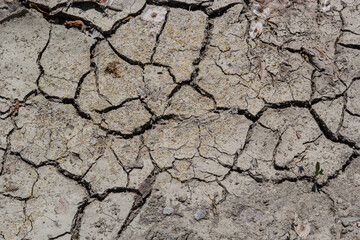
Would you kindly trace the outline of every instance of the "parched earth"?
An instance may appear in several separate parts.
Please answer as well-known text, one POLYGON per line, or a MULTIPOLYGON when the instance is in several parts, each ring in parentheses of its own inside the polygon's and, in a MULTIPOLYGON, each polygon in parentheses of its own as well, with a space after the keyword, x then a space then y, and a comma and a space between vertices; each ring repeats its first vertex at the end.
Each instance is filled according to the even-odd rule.
POLYGON ((230 0, 72 0, 48 0, 18 1, 0 0, 0 239, 60 239, 285 239, 360 239, 360 2, 356 0, 261 0, 256 1, 230 0))

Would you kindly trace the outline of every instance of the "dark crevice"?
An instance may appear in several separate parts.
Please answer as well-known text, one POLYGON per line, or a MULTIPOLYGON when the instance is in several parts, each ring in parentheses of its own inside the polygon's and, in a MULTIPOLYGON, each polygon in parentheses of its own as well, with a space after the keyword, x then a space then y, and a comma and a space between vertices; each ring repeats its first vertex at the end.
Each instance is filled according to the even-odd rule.
POLYGON ((253 122, 256 122, 260 116, 255 116, 252 114, 246 109, 232 108, 221 107, 217 107, 212 111, 215 113, 227 112, 231 112, 240 115, 244 115, 245 117, 253 122))
POLYGON ((345 109, 345 112, 352 116, 356 117, 360 117, 360 114, 354 113, 349 110, 350 109, 345 109))
POLYGON ((324 96, 311 100, 311 105, 314 105, 320 102, 327 101, 333 101, 338 99, 339 98, 343 97, 346 92, 348 88, 345 91, 339 94, 334 95, 336 96, 329 97, 325 96, 324 98, 324 96))
POLYGON ((303 142, 302 144, 304 145, 314 143, 324 134, 319 134, 319 136, 315 137, 315 138, 308 141, 303 142))
POLYGON ((333 179, 336 179, 341 173, 345 172, 348 167, 352 162, 352 161, 358 157, 359 157, 359 153, 358 153, 354 151, 352 154, 345 163, 346 164, 343 164, 342 168, 336 171, 335 174, 332 175, 328 177, 328 179, 327 183, 333 179))
POLYGON ((38 65, 40 72, 40 74, 36 82, 36 83, 38 87, 40 77, 44 74, 44 71, 40 61, 41 61, 42 56, 45 51, 47 48, 50 42, 51 38, 51 34, 52 30, 51 25, 50 27, 48 39, 44 47, 40 52, 36 61, 38 65))
MULTIPOLYGON (((143 205, 150 192, 142 192, 139 187, 139 190, 132 188, 116 187, 107 189, 102 193, 93 193, 90 183, 89 183, 82 179, 82 176, 78 176, 69 172, 66 170, 60 167, 59 163, 50 160, 39 163, 41 164, 36 164, 26 159, 22 158, 20 154, 15 152, 9 153, 18 157, 23 161, 36 169, 40 168, 44 166, 52 166, 56 168, 58 172, 68 179, 75 181, 78 184, 86 189, 89 195, 79 206, 72 223, 70 234, 72 235, 70 239, 79 239, 79 235, 81 223, 85 208, 95 199, 101 201, 105 199, 110 193, 135 193, 138 197, 142 196, 141 201, 143 205)), ((7 197, 11 197, 21 201, 25 201, 31 198, 24 198, 14 197, 10 195, 7 197)), ((55 239, 67 234, 70 232, 65 233, 50 239, 55 239)))
POLYGON ((316 98, 311 100, 311 105, 313 105, 323 101, 332 101, 342 97, 346 97, 347 92, 350 88, 354 82, 360 79, 359 77, 355 77, 355 79, 354 77, 348 86, 347 86, 342 82, 346 87, 344 91, 331 97, 321 96, 323 97, 316 98))
POLYGON ((122 107, 127 103, 131 102, 132 101, 133 101, 141 99, 138 97, 134 97, 136 98, 130 98, 126 99, 118 105, 108 107, 104 109, 99 110, 95 110, 97 113, 102 114, 107 113, 114 110, 118 109, 122 107))
POLYGON ((71 102, 71 104, 75 109, 78 115, 83 118, 89 120, 91 120, 92 119, 90 115, 91 114, 86 113, 82 111, 78 104, 77 105, 73 99, 71 102))
POLYGON ((62 237, 68 234, 72 234, 69 232, 65 232, 59 235, 54 237, 50 237, 48 240, 54 240, 62 237))
POLYGON ((338 43, 339 45, 344 47, 347 48, 353 49, 356 50, 360 50, 360 45, 356 44, 350 44, 338 43))
POLYGON ((24 197, 14 196, 12 195, 7 193, 1 192, 0 191, 0 195, 8 198, 14 199, 18 201, 26 201, 32 198, 31 196, 23 198, 24 197))
POLYGON ((95 68, 95 70, 97 69, 96 62, 95 64, 94 60, 96 56, 96 47, 104 40, 97 40, 90 48, 90 66, 94 68, 95 68))
POLYGON ((198 85, 194 83, 190 83, 190 86, 194 88, 192 89, 194 89, 200 94, 203 96, 204 96, 212 100, 215 104, 216 106, 216 100, 214 96, 207 92, 199 86, 198 85))
POLYGON ((337 142, 338 140, 336 135, 334 135, 326 125, 326 124, 320 117, 315 110, 316 109, 311 108, 310 111, 310 112, 317 123, 320 129, 327 138, 334 142, 337 142))
POLYGON ((139 195, 135 196, 134 202, 131 210, 126 218, 117 235, 117 238, 120 238, 122 234, 131 223, 133 220, 138 214, 146 202, 146 201, 150 196, 152 192, 152 188, 154 183, 155 183, 155 177, 157 173, 156 173, 154 169, 153 171, 141 185, 140 184, 139 191, 139 195))
POLYGON ((85 74, 83 74, 79 80, 76 90, 75 89, 74 99, 77 99, 79 95, 81 90, 81 86, 85 78, 92 72, 94 71, 92 70, 87 71, 85 74))
POLYGON ((215 10, 209 9, 209 7, 206 11, 210 19, 216 18, 221 16, 227 13, 228 10, 233 7, 237 5, 242 4, 238 2, 236 3, 237 2, 233 3, 232 3, 225 6, 217 9, 215 10))
POLYGON ((140 135, 144 133, 148 130, 152 128, 156 120, 153 120, 151 119, 141 126, 138 127, 133 130, 132 133, 126 134, 128 133, 123 133, 120 131, 108 129, 101 126, 99 127, 105 131, 107 131, 108 134, 114 135, 118 135, 124 138, 125 139, 130 139, 136 136, 140 135))
POLYGON ((347 98, 346 94, 345 94, 342 101, 343 105, 341 113, 340 121, 338 126, 336 130, 336 133, 339 137, 339 134, 344 122, 345 114, 347 106, 347 98))
MULTIPOLYGON (((350 33, 356 35, 358 35, 359 37, 360 34, 352 31, 348 29, 341 29, 341 33, 342 32, 346 33, 344 32, 350 33)), ((342 19, 342 15, 340 13, 340 15, 342 19)), ((342 20, 343 22, 343 19, 342 20)))
POLYGON ((44 18, 48 20, 51 16, 50 11, 51 13, 51 9, 47 6, 43 4, 39 3, 35 3, 30 1, 22 0, 20 0, 23 6, 24 6, 29 9, 30 8, 34 9, 40 13, 43 14, 44 18))
POLYGON ((258 183, 263 183, 267 181, 261 174, 254 174, 249 171, 247 171, 249 177, 250 177, 258 183))
POLYGON ((295 100, 291 101, 287 101, 279 103, 266 103, 266 107, 269 108, 279 109, 283 109, 291 107, 308 108, 310 107, 310 105, 309 101, 306 101, 295 100))
POLYGON ((258 120, 257 119, 260 117, 255 116, 252 114, 246 109, 237 109, 237 112, 236 113, 240 115, 243 115, 248 119, 254 122, 258 120))
POLYGON ((277 165, 275 161, 274 162, 273 166, 275 170, 280 171, 289 171, 290 170, 288 166, 281 166, 277 165))
POLYGON ((160 38, 160 37, 162 34, 165 28, 166 24, 168 20, 169 14, 170 13, 168 10, 165 16, 164 23, 163 23, 159 32, 156 37, 155 47, 154 45, 153 50, 151 57, 150 58, 150 62, 153 63, 154 56, 156 53, 157 48, 159 44, 160 38))
MULTIPOLYGON (((55 24, 64 25, 66 21, 74 21, 78 20, 82 21, 84 25, 84 29, 78 28, 81 26, 77 26, 78 29, 84 33, 85 33, 85 30, 95 29, 101 33, 103 33, 102 29, 101 28, 90 21, 78 16, 70 14, 62 11, 50 17, 53 18, 55 20, 55 24)), ((83 4, 89 9, 94 9, 98 11, 100 11, 100 8, 97 7, 95 2, 88 2, 83 4)), ((75 8, 81 8, 80 5, 79 4, 81 3, 74 3, 74 6, 79 6, 75 8)))
MULTIPOLYGON (((62 11, 66 5, 68 3, 61 3, 51 9, 48 7, 44 5, 37 3, 30 2, 26 2, 24 7, 31 8, 32 8, 43 14, 44 18, 49 22, 53 24, 62 25, 64 25, 66 21, 71 21, 80 20, 83 22, 84 26, 84 30, 88 29, 92 29, 92 28, 97 30, 100 32, 102 32, 101 28, 92 23, 92 22, 78 16, 72 15, 62 11)), ((94 8, 98 10, 100 9, 97 3, 95 2, 84 2, 86 1, 79 3, 75 3, 73 4, 79 8, 81 8, 85 6, 89 9, 90 8, 94 8)))
POLYGON ((317 123, 320 129, 323 133, 326 138, 334 142, 337 142, 345 144, 352 148, 355 148, 356 146, 356 142, 354 142, 345 138, 340 135, 338 135, 338 136, 331 132, 324 122, 313 108, 310 108, 310 112, 317 123))
POLYGON ((125 24, 129 22, 131 19, 136 17, 142 14, 142 13, 146 7, 146 4, 144 4, 144 5, 138 12, 129 14, 124 18, 120 20, 115 22, 112 27, 111 30, 103 32, 104 37, 107 38, 114 34, 116 31, 120 26, 125 24))
POLYGON ((72 105, 76 111, 79 116, 85 119, 90 120, 91 120, 91 116, 90 115, 86 113, 81 110, 78 104, 76 104, 74 99, 72 98, 61 98, 54 96, 47 95, 45 92, 41 91, 40 91, 45 98, 51 101, 55 102, 59 102, 65 104, 72 105))
POLYGON ((209 174, 204 179, 197 177, 195 177, 195 176, 188 179, 179 180, 181 179, 175 176, 177 175, 174 176, 170 173, 168 172, 172 179, 173 179, 180 182, 180 183, 185 184, 190 183, 196 181, 198 182, 209 183, 217 182, 216 175, 205 171, 200 171, 200 172, 209 174), (206 180, 207 177, 215 177, 215 179, 210 181, 206 180))
POLYGON ((353 148, 357 150, 360 150, 360 148, 357 144, 357 143, 346 137, 341 135, 340 133, 338 136, 338 142, 348 145, 348 146, 353 148))
MULTIPOLYGON (((275 157, 278 150, 278 148, 282 141, 282 135, 286 132, 287 128, 283 131, 283 132, 279 134, 277 143, 276 144, 274 148, 273 153, 272 160, 274 169, 278 171, 288 171, 289 169, 286 165, 284 166, 280 166, 276 164, 276 157, 275 157)), ((277 131, 278 133, 280 132, 278 131, 277 131)))
MULTIPOLYGON (((153 171, 155 175, 159 174, 159 173, 164 171, 168 172, 166 171, 173 168, 172 167, 164 168, 160 168, 158 164, 156 162, 151 153, 151 149, 146 145, 145 146, 145 141, 143 136, 141 136, 142 147, 145 147, 146 148, 149 155, 151 161, 154 167, 154 170, 153 171)), ((140 149, 139 153, 140 155, 140 151, 141 151, 140 149)))
POLYGON ((80 79, 78 83, 78 85, 75 92, 74 99, 75 101, 78 98, 81 91, 81 87, 85 78, 92 72, 97 70, 97 67, 94 61, 93 62, 95 55, 95 49, 97 45, 98 45, 100 41, 98 39, 90 48, 90 66, 91 70, 90 70, 83 75, 80 79))
POLYGON ((85 12, 88 10, 93 9, 101 14, 105 15, 107 10, 118 12, 122 10, 113 7, 104 5, 99 3, 99 1, 92 0, 88 1, 85 0, 81 1, 72 1, 68 0, 70 1, 60 3, 50 9, 50 8, 44 5, 36 3, 30 2, 24 2, 24 6, 28 8, 32 8, 43 14, 44 18, 48 21, 54 24, 64 25, 65 21, 72 21, 79 20, 83 22, 84 26, 84 30, 89 30, 90 32, 94 29, 101 34, 100 38, 105 37, 105 38, 109 37, 114 34, 118 27, 122 25, 127 23, 130 19, 135 17, 141 14, 145 8, 146 4, 137 12, 128 14, 122 19, 116 21, 113 25, 110 30, 104 31, 101 27, 86 19, 79 16, 73 15, 68 13, 67 10, 70 8, 76 8, 81 10, 85 12))
POLYGON ((136 194, 135 199, 139 197, 141 197, 141 193, 139 190, 131 188, 115 187, 114 188, 106 189, 107 190, 103 193, 99 194, 100 193, 93 194, 88 198, 87 198, 82 202, 78 208, 78 210, 74 217, 71 229, 71 235, 72 235, 71 239, 77 240, 80 239, 80 233, 81 223, 84 213, 85 208, 95 200, 102 201, 111 193, 132 193, 136 194))
POLYGON ((25 95, 23 101, 20 102, 24 103, 32 96, 37 94, 37 90, 35 89, 31 91, 25 95))
POLYGON ((36 169, 40 168, 44 166, 51 166, 56 168, 58 172, 62 174, 63 176, 76 182, 87 190, 90 195, 91 195, 91 191, 92 192, 90 184, 83 180, 81 176, 76 175, 62 168, 61 167, 59 163, 53 160, 48 160, 40 162, 42 163, 37 164, 33 163, 33 162, 22 157, 20 153, 16 152, 10 152, 10 154, 18 157, 24 162, 36 169))
POLYGON ((91 184, 87 182, 80 176, 74 174, 66 170, 61 168, 59 164, 56 162, 53 163, 55 164, 49 164, 55 167, 58 171, 60 173, 67 178, 77 182, 79 185, 86 189, 90 196, 91 195, 92 195, 93 190, 91 188, 91 184))
MULTIPOLYGON (((325 192, 321 189, 324 187, 329 185, 329 184, 332 180, 337 178, 341 173, 345 172, 347 167, 352 163, 352 161, 358 157, 359 157, 359 153, 355 152, 352 153, 352 154, 345 163, 342 167, 341 169, 336 170, 334 174, 329 176, 326 182, 324 183, 318 184, 318 183, 315 176, 311 177, 306 177, 306 178, 307 181, 312 180, 310 181, 314 183, 312 190, 314 192, 325 192)), ((301 181, 304 178, 300 178, 301 181)))
MULTIPOLYGON (((263 113, 269 109, 283 109, 293 107, 299 107, 308 109, 317 123, 325 137, 333 142, 336 142, 344 144, 355 149, 357 149, 356 143, 340 135, 335 135, 329 130, 324 122, 318 115, 314 109, 312 109, 311 104, 307 101, 291 101, 277 104, 268 104, 264 107, 262 111, 255 116, 250 115, 249 119, 253 121, 253 122, 257 122, 259 118, 263 115, 263 113)), ((292 178, 286 177, 282 179, 274 181, 276 183, 281 183, 285 181, 295 182, 304 180, 310 182, 314 182, 314 178, 307 176, 306 176, 292 178)), ((263 175, 255 175, 248 171, 246 171, 249 175, 251 177, 258 182, 263 182, 264 180, 263 175)), ((346 167, 350 164, 353 159, 359 156, 357 153, 353 153, 349 160, 342 166, 342 171, 345 171, 346 167)), ((274 165, 275 170, 285 171, 291 170, 286 167, 282 167, 274 165)), ((217 108, 214 112, 229 111, 234 111, 234 109, 224 108, 217 108)), ((232 167, 232 171, 236 171, 241 173, 245 172, 240 169, 236 167, 232 167)), ((338 172, 336 174, 329 177, 329 179, 337 178, 338 172)), ((320 189, 324 186, 316 184, 316 189, 320 189)), ((345 94, 341 94, 335 97, 337 98, 342 96, 345 94)), ((246 110, 241 110, 242 115, 246 110)), ((319 102, 318 100, 314 102, 319 102)))
POLYGON ((265 112, 269 109, 268 108, 267 106, 264 106, 254 117, 252 121, 255 122, 261 117, 264 113, 265 112))
POLYGON ((59 3, 51 9, 51 12, 56 14, 56 13, 61 11, 63 10, 67 11, 68 9, 72 7, 74 8, 78 8, 84 11, 86 11, 90 9, 94 9, 99 12, 103 14, 107 6, 99 4, 97 1, 93 0, 87 0, 89 1, 83 0, 67 0, 69 1, 59 3))
POLYGON ((173 114, 168 114, 170 115, 163 115, 150 120, 143 125, 133 130, 133 132, 129 134, 122 133, 119 131, 108 129, 101 126, 100 127, 101 129, 105 131, 109 134, 117 136, 118 135, 124 138, 125 139, 130 139, 136 136, 141 135, 146 132, 146 131, 151 129, 159 122, 165 120, 176 120, 180 118, 178 116, 173 114))
POLYGON ((107 189, 102 193, 96 193, 91 195, 91 198, 98 199, 96 200, 102 201, 111 193, 133 193, 140 196, 141 194, 139 190, 132 188, 118 187, 115 187, 107 189))
POLYGON ((143 107, 149 112, 153 119, 156 115, 153 111, 148 105, 142 98, 140 98, 140 102, 141 102, 143 107))
MULTIPOLYGON (((241 173, 242 174, 246 172, 246 171, 243 170, 239 167, 237 165, 239 158, 242 155, 237 152, 236 152, 234 156, 234 159, 232 167, 231 167, 229 172, 228 173, 224 175, 224 179, 222 180, 224 180, 232 173, 230 172, 234 172, 241 173)), ((250 131, 249 129, 248 133, 250 131)))
MULTIPOLYGON (((37 59, 37 63, 40 70, 40 74, 37 79, 36 82, 37 87, 40 94, 41 94, 47 99, 54 102, 60 102, 65 104, 69 104, 73 105, 73 106, 79 115, 80 116, 86 119, 91 119, 90 115, 87 114, 81 111, 78 105, 76 104, 75 103, 74 99, 66 98, 62 98, 55 96, 48 95, 47 93, 43 91, 39 85, 40 78, 44 76, 45 73, 40 61, 41 61, 42 56, 50 42, 52 29, 50 28, 48 41, 47 42, 45 46, 39 54, 37 59)), ((84 79, 91 71, 92 70, 89 71, 83 75, 79 81, 80 82, 78 86, 78 89, 84 79)), ((32 92, 32 94, 36 95, 38 94, 37 90, 36 92, 32 92)), ((80 89, 78 90, 76 91, 80 91, 80 89)))
MULTIPOLYGON (((43 91, 39 85, 40 78, 44 76, 45 73, 40 61, 41 61, 42 56, 51 40, 51 33, 52 29, 50 28, 48 41, 47 42, 45 46, 39 54, 37 59, 37 63, 40 70, 40 74, 36 81, 36 83, 39 93, 41 94, 47 99, 54 102, 60 102, 66 104, 72 104, 80 117, 90 120, 91 119, 90 115, 86 113, 81 111, 80 107, 76 104, 74 99, 72 98, 62 98, 55 96, 48 95, 47 93, 43 91)), ((93 71, 94 70, 90 70, 84 74, 80 79, 77 88, 75 92, 75 96, 76 98, 79 94, 81 89, 81 85, 84 80, 89 73, 93 71)), ((33 91, 32 90, 31 95, 37 95, 38 93, 37 91, 33 91)))
POLYGON ((76 213, 72 221, 71 229, 70 232, 71 236, 71 240, 79 240, 80 238, 80 232, 81 224, 84 213, 85 208, 91 203, 91 200, 88 198, 81 203, 80 204, 76 213))
POLYGON ((251 142, 251 138, 253 134, 254 129, 257 124, 257 122, 253 122, 249 127, 247 131, 247 132, 244 144, 242 148, 238 150, 236 154, 236 158, 234 163, 233 168, 237 165, 239 158, 243 153, 244 155, 244 151, 249 143, 251 142))
POLYGON ((148 4, 160 6, 165 6, 173 8, 177 8, 186 10, 191 11, 201 11, 206 12, 206 10, 207 6, 203 6, 202 4, 191 4, 178 1, 174 0, 172 0, 168 2, 160 0, 146 0, 147 5, 148 4))
POLYGON ((132 65, 141 66, 139 67, 144 68, 145 64, 139 61, 133 60, 124 55, 120 54, 107 39, 107 41, 111 49, 115 52, 117 56, 129 64, 132 65))
MULTIPOLYGON (((172 79, 173 83, 177 83, 175 75, 173 74, 170 67, 166 67, 170 76, 172 79)), ((155 64, 154 66, 156 66, 155 64)))
POLYGON ((177 87, 176 85, 167 97, 169 99, 170 99, 181 89, 183 85, 189 85, 190 83, 190 81, 184 81, 180 83, 177 83, 177 87))
POLYGON ((281 179, 272 181, 276 184, 280 184, 286 182, 291 182, 295 183, 301 181, 306 181, 310 183, 313 183, 314 180, 313 177, 306 176, 303 176, 299 177, 293 177, 295 178, 288 177, 281 179))
POLYGON ((152 62, 150 63, 146 63, 143 65, 148 66, 148 65, 153 66, 167 68, 169 71, 171 68, 171 67, 162 63, 156 62, 152 62))
POLYGON ((7 156, 10 154, 11 150, 10 152, 11 146, 10 137, 12 134, 16 129, 16 125, 15 123, 15 127, 10 130, 6 137, 6 149, 4 149, 4 153, 2 157, 2 160, 4 161, 0 162, 1 169, 0 167, 0 177, 3 173, 4 169, 5 166, 4 166, 7 159, 7 156))
POLYGON ((41 165, 37 165, 31 161, 26 159, 22 157, 20 153, 14 152, 9 152, 9 155, 17 156, 19 158, 24 162, 33 167, 33 168, 37 168, 41 165))
POLYGON ((207 24, 205 28, 205 37, 202 43, 202 46, 199 53, 199 57, 193 61, 193 65, 195 68, 195 69, 191 74, 190 81, 194 81, 197 77, 199 73, 199 64, 204 57, 205 57, 208 46, 210 43, 212 36, 213 25, 213 21, 209 19, 207 20, 207 24))
POLYGON ((141 204, 136 206, 133 205, 132 209, 131 210, 127 216, 125 220, 117 234, 117 239, 119 239, 121 235, 131 223, 133 220, 137 215, 142 207, 145 203, 145 200, 143 200, 141 204))

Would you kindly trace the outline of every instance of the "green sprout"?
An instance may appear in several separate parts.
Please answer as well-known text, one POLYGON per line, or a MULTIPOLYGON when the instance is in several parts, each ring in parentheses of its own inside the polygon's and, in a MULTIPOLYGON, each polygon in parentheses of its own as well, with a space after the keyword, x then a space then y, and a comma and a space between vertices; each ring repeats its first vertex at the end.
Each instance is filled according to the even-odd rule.
MULTIPOLYGON (((319 176, 320 175, 324 175, 323 173, 323 169, 320 168, 320 164, 321 163, 317 162, 315 168, 315 177, 319 176)), ((312 191, 315 192, 316 192, 316 191, 320 193, 319 187, 314 178, 314 184, 312 188, 312 191)))
POLYGON ((315 176, 321 175, 325 175, 323 173, 323 169, 320 169, 320 163, 318 162, 316 163, 315 176))

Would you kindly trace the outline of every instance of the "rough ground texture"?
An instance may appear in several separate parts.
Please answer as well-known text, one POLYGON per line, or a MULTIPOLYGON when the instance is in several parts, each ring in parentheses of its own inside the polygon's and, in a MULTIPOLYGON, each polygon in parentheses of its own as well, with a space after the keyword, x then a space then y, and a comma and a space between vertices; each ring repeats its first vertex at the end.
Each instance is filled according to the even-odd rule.
POLYGON ((1 0, 0 8, 0 239, 60 239, 281 239, 360 239, 360 3, 354 0, 310 0, 306 1, 274 0, 249 1, 235 0, 147 0, 81 1, 51 0, 15 1, 1 0))

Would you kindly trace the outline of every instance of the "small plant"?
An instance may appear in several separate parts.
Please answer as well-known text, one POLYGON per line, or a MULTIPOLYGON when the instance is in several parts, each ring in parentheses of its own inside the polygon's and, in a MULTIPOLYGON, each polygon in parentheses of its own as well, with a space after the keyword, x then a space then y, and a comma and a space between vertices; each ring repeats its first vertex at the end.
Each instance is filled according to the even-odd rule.
POLYGON ((320 169, 320 163, 318 162, 316 163, 315 172, 315 176, 321 175, 325 175, 323 173, 323 169, 320 169))
POLYGON ((324 175, 323 173, 323 169, 320 168, 320 164, 321 163, 317 162, 315 167, 315 171, 314 184, 312 188, 312 191, 315 192, 316 192, 316 191, 320 193, 318 184, 317 183, 315 178, 320 175, 324 175))

